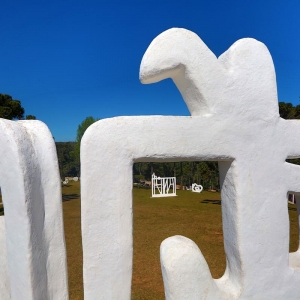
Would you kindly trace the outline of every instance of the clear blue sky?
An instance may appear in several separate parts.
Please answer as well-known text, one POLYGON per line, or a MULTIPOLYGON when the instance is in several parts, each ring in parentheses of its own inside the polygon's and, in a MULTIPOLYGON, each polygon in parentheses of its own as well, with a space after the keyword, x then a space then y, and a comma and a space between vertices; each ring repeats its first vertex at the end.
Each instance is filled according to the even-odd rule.
POLYGON ((142 56, 152 40, 164 30, 174 27, 184 27, 197 33, 213 52, 218 56, 229 48, 236 40, 246 37, 252 37, 265 43, 272 55, 276 68, 279 101, 291 102, 295 105, 300 104, 300 1, 296 0, 283 1, 269 0, 227 0, 202 0, 168 1, 164 0, 138 1, 45 0, 31 1, 1 0, 0 8, 0 93, 10 94, 14 99, 20 99, 26 113, 34 115, 48 125, 56 141, 75 141, 77 126, 88 116, 103 118, 124 115, 190 115, 178 91, 170 79, 156 84, 142 85, 139 81, 139 67, 142 56))

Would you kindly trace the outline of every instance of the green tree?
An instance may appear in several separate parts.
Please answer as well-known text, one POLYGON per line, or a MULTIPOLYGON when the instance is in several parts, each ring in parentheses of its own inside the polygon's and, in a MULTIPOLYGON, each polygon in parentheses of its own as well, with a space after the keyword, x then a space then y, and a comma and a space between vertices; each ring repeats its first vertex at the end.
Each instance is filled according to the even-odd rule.
POLYGON ((79 175, 79 161, 78 163, 76 156, 75 158, 75 153, 76 143, 74 142, 56 142, 56 146, 58 159, 60 174, 60 175, 63 180, 65 176, 70 176, 74 177, 79 175))
POLYGON ((26 118, 24 119, 29 120, 36 120, 36 117, 32 115, 26 115, 26 118))
POLYGON ((3 118, 11 120, 19 119, 23 119, 25 110, 24 109, 21 105, 21 102, 18 100, 14 100, 10 95, 6 94, 1 94, 0 92, 0 118, 3 118))
POLYGON ((82 138, 84 133, 88 127, 100 119, 96 118, 96 120, 94 117, 90 116, 89 117, 85 117, 87 118, 81 122, 82 123, 78 125, 76 137, 76 142, 80 144, 82 138))
POLYGON ((100 119, 89 116, 78 125, 76 137, 76 143, 75 156, 77 159, 78 164, 80 164, 80 146, 81 140, 87 128, 94 123, 100 119))

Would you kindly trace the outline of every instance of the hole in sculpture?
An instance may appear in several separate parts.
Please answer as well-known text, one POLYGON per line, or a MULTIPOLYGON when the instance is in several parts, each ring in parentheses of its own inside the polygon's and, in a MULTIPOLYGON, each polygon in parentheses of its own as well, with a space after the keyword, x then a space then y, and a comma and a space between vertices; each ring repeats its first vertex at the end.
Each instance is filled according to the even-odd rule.
POLYGON ((289 252, 294 252, 298 250, 299 244, 299 234, 298 215, 296 202, 296 198, 294 194, 287 194, 289 218, 290 224, 290 237, 289 248, 289 252))
MULTIPOLYGON (((290 231, 289 252, 291 253, 297 251, 299 246, 299 222, 297 209, 296 198, 294 194, 288 192, 287 197, 288 209, 290 225, 290 231)), ((291 164, 300 165, 300 159, 288 159, 285 161, 291 164)))
POLYGON ((3 216, 4 214, 4 209, 2 197, 1 186, 0 189, 0 216, 3 216))
POLYGON ((132 299, 164 299, 164 291, 161 271, 159 250, 161 242, 170 236, 181 235, 189 238, 197 244, 205 258, 210 268, 213 278, 220 278, 224 273, 226 263, 223 239, 221 205, 221 197, 219 191, 219 174, 217 162, 198 162, 169 162, 165 163, 149 162, 135 163, 133 167, 134 188, 133 192, 134 246, 132 292, 132 299), (176 197, 152 197, 151 178, 152 173, 159 177, 176 177, 176 197), (204 190, 200 193, 189 190, 193 183, 203 186, 204 190))

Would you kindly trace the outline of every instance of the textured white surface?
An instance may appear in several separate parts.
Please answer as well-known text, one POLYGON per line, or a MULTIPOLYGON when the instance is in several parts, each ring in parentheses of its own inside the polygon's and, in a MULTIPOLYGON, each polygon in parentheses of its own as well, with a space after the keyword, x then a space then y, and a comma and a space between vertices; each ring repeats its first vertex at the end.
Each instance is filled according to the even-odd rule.
POLYGON ((6 300, 11 299, 10 290, 10 286, 8 273, 7 264, 7 255, 6 251, 5 234, 5 220, 4 216, 0 216, 0 299, 2 300, 6 300))
POLYGON ((300 298, 300 251, 289 255, 289 225, 287 205, 287 192, 300 192, 300 167, 286 163, 286 158, 296 158, 300 156, 300 123, 296 120, 285 121, 279 117, 275 71, 270 53, 263 44, 253 39, 240 39, 217 59, 197 35, 187 30, 174 28, 163 32, 151 43, 142 60, 140 70, 140 80, 145 83, 152 83, 170 77, 179 89, 193 117, 168 117, 158 116, 136 117, 123 117, 101 120, 90 126, 83 137, 81 147, 82 174, 82 221, 85 299, 130 299, 132 264, 132 164, 137 161, 215 160, 219 162, 220 180, 222 187, 222 209, 225 253, 227 258, 227 266, 224 276, 216 281, 212 278, 205 260, 196 245, 186 238, 176 236, 163 242, 161 248, 161 259, 166 295, 167 299, 248 299, 280 300, 300 298))
MULTIPOLYGON (((0 119, 0 183, 5 211, 5 228, 0 233, 2 241, 5 233, 7 256, 0 257, 1 265, 7 264, 8 274, 10 285, 10 291, 1 291, 1 295, 10 292, 12 299, 18 300, 63 299, 68 299, 66 258, 62 214, 61 186, 56 151, 52 135, 44 123, 37 121, 12 121, 0 119)), ((1 276, 7 281, 6 275, 1 272, 1 276)), ((6 250, 1 242, 2 251, 6 250)))

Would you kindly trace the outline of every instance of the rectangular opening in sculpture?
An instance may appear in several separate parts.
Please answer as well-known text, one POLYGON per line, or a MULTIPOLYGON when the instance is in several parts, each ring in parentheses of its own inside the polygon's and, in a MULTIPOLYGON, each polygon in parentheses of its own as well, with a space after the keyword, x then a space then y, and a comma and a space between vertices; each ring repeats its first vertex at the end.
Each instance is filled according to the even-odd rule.
MULTIPOLYGON (((289 248, 289 252, 292 253, 297 251, 299 247, 299 210, 299 202, 297 206, 297 199, 298 197, 293 193, 288 191, 287 196, 287 201, 289 218, 290 232, 289 248)), ((287 159, 286 161, 287 163, 295 165, 299 167, 300 163, 300 159, 287 159)))
POLYGON ((293 194, 288 194, 288 209, 289 213, 290 229, 290 235, 289 252, 294 252, 298 250, 299 244, 299 226, 298 219, 297 206, 296 201, 293 194))
POLYGON ((219 278, 224 274, 226 263, 223 239, 221 201, 219 182, 218 162, 206 162, 200 161, 186 162, 170 162, 165 163, 151 162, 135 163, 133 167, 134 186, 133 191, 133 227, 134 243, 132 293, 132 298, 164 299, 164 292, 160 261, 160 245, 164 239, 176 235, 181 235, 192 239, 198 246, 206 259, 214 278, 219 278), (157 198, 151 198, 151 172, 166 177, 176 177, 177 197, 157 198), (205 186, 201 193, 193 192, 190 188, 194 183, 205 186))

